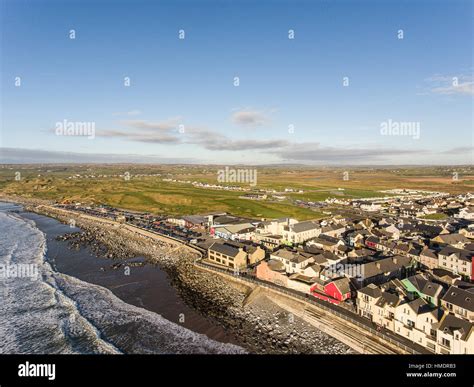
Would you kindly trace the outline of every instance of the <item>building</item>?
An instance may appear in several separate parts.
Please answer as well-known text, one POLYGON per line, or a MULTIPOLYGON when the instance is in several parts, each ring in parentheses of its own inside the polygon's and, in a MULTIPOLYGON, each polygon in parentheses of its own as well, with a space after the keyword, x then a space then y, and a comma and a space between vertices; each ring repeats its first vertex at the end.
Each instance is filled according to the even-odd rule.
POLYGON ((207 216, 195 215, 191 215, 189 216, 185 216, 183 217, 184 223, 184 227, 189 228, 201 227, 205 227, 208 223, 208 218, 207 216))
POLYGON ((383 291, 378 299, 371 305, 372 317, 372 321, 378 325, 383 327, 391 331, 395 331, 395 311, 398 306, 403 300, 398 294, 385 291, 383 291))
POLYGON ((306 245, 309 246, 313 246, 322 250, 331 252, 336 253, 338 250, 339 246, 345 246, 345 243, 340 239, 325 235, 319 235, 319 236, 312 239, 308 241, 306 245))
POLYGON ((285 226, 282 233, 283 238, 287 244, 300 244, 310 239, 318 236, 321 232, 320 226, 318 222, 310 221, 305 221, 292 224, 285 226))
POLYGON ((264 234, 279 235, 283 235, 284 228, 292 225, 298 223, 297 219, 287 218, 282 218, 268 221, 260 222, 257 227, 258 227, 258 232, 264 234))
POLYGON ((441 306, 447 311, 455 316, 466 320, 474 323, 474 287, 467 290, 463 289, 453 286, 451 286, 441 300, 441 306))
POLYGON ((357 297, 356 302, 358 314, 363 317, 373 320, 373 315, 375 311, 374 305, 381 296, 382 295, 382 291, 379 287, 374 284, 369 284, 369 285, 357 291, 357 297))
POLYGON ((311 254, 299 251, 299 252, 290 251, 285 249, 280 249, 270 254, 270 258, 274 260, 278 260, 284 264, 285 269, 286 273, 290 274, 297 273, 303 274, 305 267, 314 262, 314 258, 311 254))
POLYGON ((250 223, 238 223, 240 224, 221 225, 217 226, 217 225, 212 226, 210 230, 210 234, 223 239, 240 241, 239 240, 255 240, 255 227, 250 223))
POLYGON ((401 280, 401 282, 407 291, 415 296, 423 299, 430 305, 434 307, 440 307, 441 298, 444 293, 443 287, 439 284, 434 282, 425 274, 417 274, 415 275, 401 280))
POLYGON ((272 251, 278 248, 282 245, 282 238, 284 238, 280 235, 268 234, 262 234, 259 233, 255 234, 255 241, 261 244, 269 250, 272 251))
POLYGON ((452 233, 448 234, 442 234, 435 237, 431 239, 431 243, 435 248, 442 247, 448 245, 458 248, 463 249, 464 245, 472 242, 467 237, 459 233, 452 233))
POLYGON ((321 228, 321 230, 320 234, 322 235, 326 235, 332 237, 341 237, 342 234, 346 231, 346 227, 344 225, 340 224, 330 224, 321 228))
POLYGON ((271 282, 281 286, 287 287, 289 278, 286 274, 286 270, 285 266, 282 261, 273 259, 268 260, 270 261, 264 261, 260 262, 256 269, 256 277, 261 280, 271 282))
POLYGON ((242 247, 236 247, 235 245, 228 243, 215 242, 209 247, 208 252, 208 257, 207 257, 210 262, 215 263, 228 267, 232 269, 244 269, 247 265, 248 260, 247 254, 242 247))
POLYGON ((248 264, 250 265, 254 265, 264 259, 266 254, 264 248, 263 250, 260 246, 250 245, 244 245, 243 248, 247 255, 248 264))
POLYGON ((436 353, 443 354, 474 354, 474 325, 468 321, 457 317, 451 314, 447 314, 440 324, 436 332, 437 336, 436 353))
POLYGON ((452 273, 461 275, 470 279, 473 280, 472 275, 472 269, 474 252, 449 246, 445 246, 438 254, 438 267, 452 272, 452 273))
POLYGON ((462 219, 474 221, 474 207, 464 207, 466 208, 461 208, 457 216, 457 217, 462 219))
POLYGON ((340 272, 344 276, 355 279, 353 282, 359 289, 370 284, 382 284, 396 278, 400 279, 405 277, 413 272, 416 265, 416 262, 411 257, 395 256, 393 257, 389 257, 358 265, 356 270, 351 266, 344 267, 340 272))
POLYGON ((432 270, 438 267, 438 257, 435 251, 428 248, 424 248, 421 252, 419 256, 419 260, 421 267, 432 270))
POLYGON ((350 281, 348 278, 343 277, 330 281, 324 285, 324 292, 329 296, 339 301, 344 301, 348 299, 352 298, 352 289, 350 281))

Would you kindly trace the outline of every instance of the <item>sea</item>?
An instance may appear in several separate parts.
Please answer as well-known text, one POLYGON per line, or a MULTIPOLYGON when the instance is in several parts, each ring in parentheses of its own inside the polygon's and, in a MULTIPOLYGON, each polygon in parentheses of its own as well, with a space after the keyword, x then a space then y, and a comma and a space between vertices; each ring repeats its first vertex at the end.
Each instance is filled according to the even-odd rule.
POLYGON ((114 262, 95 256, 89 249, 74 252, 67 248, 67 242, 57 242, 55 236, 71 231, 69 227, 53 219, 23 211, 21 206, 9 203, 0 202, 0 353, 5 354, 194 354, 246 353, 245 349, 235 343, 225 330, 185 304, 171 284, 165 273, 154 264, 132 269, 133 276, 129 278, 119 271, 111 268, 114 262))

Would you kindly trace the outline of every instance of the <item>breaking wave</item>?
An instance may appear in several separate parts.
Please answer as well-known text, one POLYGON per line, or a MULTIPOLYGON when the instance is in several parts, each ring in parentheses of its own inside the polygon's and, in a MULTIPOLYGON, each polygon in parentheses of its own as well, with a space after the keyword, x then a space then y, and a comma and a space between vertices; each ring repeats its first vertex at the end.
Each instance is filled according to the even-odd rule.
POLYGON ((0 204, 0 264, 4 272, 0 280, 0 353, 13 353, 17 354, 32 353, 64 353, 68 354, 81 353, 160 353, 164 354, 187 353, 244 353, 243 349, 237 346, 218 342, 167 320, 158 314, 126 303, 118 298, 109 290, 103 287, 85 282, 71 276, 54 271, 46 259, 46 237, 35 225, 33 221, 25 219, 13 212, 15 208, 11 205, 0 204), (5 269, 20 265, 34 265, 38 275, 35 277, 5 276, 5 269))

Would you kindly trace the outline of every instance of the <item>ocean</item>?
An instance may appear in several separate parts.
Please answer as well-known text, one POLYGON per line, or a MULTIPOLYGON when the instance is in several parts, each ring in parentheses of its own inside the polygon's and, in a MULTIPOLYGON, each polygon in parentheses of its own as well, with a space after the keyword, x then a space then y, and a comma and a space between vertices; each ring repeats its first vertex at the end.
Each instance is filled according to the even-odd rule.
MULTIPOLYGON (((165 318, 159 313, 125 302, 97 280, 88 282, 80 278, 98 278, 89 276, 84 272, 77 276, 71 275, 73 265, 67 265, 57 257, 58 251, 49 254, 46 234, 39 229, 31 216, 25 216, 20 207, 9 203, 0 203, 0 354, 117 354, 126 353, 169 354, 244 353, 244 349, 232 343, 218 341, 165 318), (62 265, 62 270, 57 270, 62 265)), ((194 321, 200 322, 202 330, 211 331, 206 321, 194 316, 194 321)), ((178 301, 168 298, 168 303, 175 305, 178 301)), ((149 301, 135 297, 141 301, 137 304, 149 301)), ((187 313, 193 315, 187 308, 187 313)))

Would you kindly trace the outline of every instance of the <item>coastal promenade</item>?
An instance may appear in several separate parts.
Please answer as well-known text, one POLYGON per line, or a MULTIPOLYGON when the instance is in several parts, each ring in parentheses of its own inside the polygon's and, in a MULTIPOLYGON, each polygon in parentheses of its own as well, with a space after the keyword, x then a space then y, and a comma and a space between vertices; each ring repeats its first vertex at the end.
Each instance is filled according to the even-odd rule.
MULTIPOLYGON (((196 258, 194 264, 197 269, 207 271, 222 277, 230 282, 246 285, 254 292, 262 292, 278 305, 289 312, 301 318, 315 327, 340 341, 360 353, 373 354, 411 354, 430 353, 425 349, 403 338, 390 333, 377 331, 376 327, 369 321, 348 310, 314 298, 304 294, 275 284, 260 280, 243 273, 238 275, 227 269, 203 262, 203 250, 185 243, 180 240, 129 224, 81 213, 77 211, 67 210, 47 205, 41 205, 36 207, 39 212, 43 211, 51 213, 57 213, 66 216, 81 218, 121 229, 125 229, 141 236, 175 245, 177 249, 185 249, 196 254, 196 258)), ((251 302, 252 295, 251 293, 246 297, 247 302, 251 302)))
POLYGON ((255 285, 253 292, 262 289, 270 299, 283 308, 306 321, 315 327, 344 343, 360 353, 371 354, 430 354, 427 350, 422 347, 387 332, 379 332, 373 324, 368 320, 339 306, 333 305, 300 292, 242 274, 236 275, 229 270, 198 261, 194 264, 204 270, 208 270, 234 280, 255 285))

